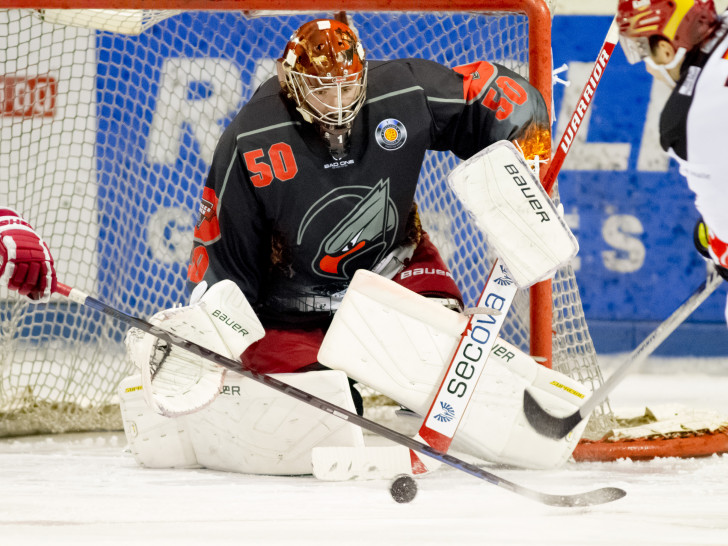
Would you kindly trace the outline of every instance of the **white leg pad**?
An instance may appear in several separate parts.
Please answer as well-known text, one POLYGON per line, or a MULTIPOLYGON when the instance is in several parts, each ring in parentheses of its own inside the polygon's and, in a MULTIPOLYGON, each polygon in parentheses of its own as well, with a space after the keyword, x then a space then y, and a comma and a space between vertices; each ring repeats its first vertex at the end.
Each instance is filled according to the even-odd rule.
MULTIPOLYGON (((318 356, 321 364, 344 371, 352 378, 386 395, 419 414, 425 415, 439 387, 467 322, 467 317, 438 305, 388 280, 365 271, 358 271, 355 276, 325 338, 318 356)), ((489 461, 532 468, 552 468, 560 466, 569 458, 583 431, 584 423, 563 440, 545 438, 530 427, 523 413, 523 393, 527 386, 543 406, 556 415, 565 415, 574 411, 584 399, 584 386, 566 376, 537 364, 533 359, 500 338, 492 351, 454 440, 453 448, 489 461)))
MULTIPOLYGON (((220 396, 209 406, 195 413, 174 418, 161 417, 148 408, 145 413, 135 402, 137 391, 121 388, 121 408, 128 440, 137 461, 144 466, 159 468, 164 467, 197 466, 218 470, 255 474, 295 475, 312 473, 312 449, 317 446, 339 446, 362 447, 364 443, 361 429, 327 413, 247 378, 229 373, 220 396)), ((347 377, 343 372, 333 370, 295 374, 276 374, 276 378, 350 411, 355 412, 347 377)), ((125 381, 140 386, 139 378, 130 378, 125 381)))
MULTIPOLYGON (((412 474, 412 465, 410 457, 410 450, 400 445, 348 447, 316 447, 313 451, 313 474, 318 479, 327 481, 390 479, 402 474, 412 474)), ((428 465, 432 459, 427 458, 428 465)))
POLYGON ((564 375, 538 364, 529 356, 503 340, 499 340, 487 362, 486 367, 453 443, 453 447, 490 461, 530 468, 557 468, 568 460, 582 435, 586 422, 581 424, 564 439, 556 440, 542 436, 530 426, 523 411, 523 394, 526 387, 543 407, 555 415, 565 415, 573 413, 585 398, 585 389, 581 384, 564 375), (506 352, 498 358, 496 353, 499 349, 506 352))
POLYGON ((143 394, 142 379, 140 374, 124 378, 120 384, 118 391, 125 435, 133 456, 140 465, 150 468, 199 468, 195 452, 186 429, 184 420, 165 417, 150 408, 143 394))

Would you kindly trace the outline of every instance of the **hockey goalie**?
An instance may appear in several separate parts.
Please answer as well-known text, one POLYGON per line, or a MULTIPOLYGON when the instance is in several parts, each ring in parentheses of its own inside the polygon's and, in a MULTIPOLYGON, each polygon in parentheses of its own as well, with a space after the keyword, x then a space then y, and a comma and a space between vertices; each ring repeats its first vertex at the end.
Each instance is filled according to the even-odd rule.
MULTIPOLYGON (((137 462, 146 467, 199 467, 247 473, 288 475, 313 474, 323 479, 346 479, 367 474, 354 469, 369 468, 371 477, 388 477, 406 471, 414 472, 407 449, 401 446, 370 447, 360 428, 249 379, 230 373, 209 361, 134 329, 127 336, 128 355, 141 371, 120 384, 120 398, 126 436, 137 462)), ((441 389, 460 396, 459 382, 444 384, 451 368, 464 380, 473 375, 468 362, 458 362, 459 346, 477 320, 491 324, 493 317, 507 313, 507 305, 489 303, 465 313, 443 306, 443 299, 422 296, 381 274, 359 268, 348 285, 318 350, 318 363, 296 373, 274 374, 278 379, 354 413, 362 410, 351 384, 355 381, 385 395, 423 420, 441 389)), ((559 373, 539 365, 528 355, 494 334, 486 354, 477 354, 482 372, 475 380, 452 440, 452 449, 483 461, 532 468, 556 468, 570 457, 584 426, 558 442, 540 435, 529 427, 522 410, 523 393, 526 388, 553 414, 570 414, 585 398, 584 386, 559 373)), ((518 150, 506 141, 494 144, 460 165, 449 177, 450 185, 498 253, 514 285, 522 289, 549 276, 578 251, 575 239, 518 150)), ((250 367, 267 330, 236 283, 224 279, 211 285, 199 283, 188 306, 161 311, 150 320, 159 327, 250 367)), ((466 359, 476 354, 477 347, 464 350, 466 359)), ((282 346, 280 358, 285 359, 287 346, 282 346)))

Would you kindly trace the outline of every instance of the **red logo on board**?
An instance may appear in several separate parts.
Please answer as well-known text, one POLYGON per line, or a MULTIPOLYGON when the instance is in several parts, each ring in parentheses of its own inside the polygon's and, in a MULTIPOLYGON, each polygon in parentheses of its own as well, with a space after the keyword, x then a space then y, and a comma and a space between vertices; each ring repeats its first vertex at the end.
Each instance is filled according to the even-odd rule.
POLYGON ((52 117, 55 113, 57 90, 57 83, 54 77, 48 75, 36 76, 8 76, 0 75, 0 116, 7 117, 52 117))

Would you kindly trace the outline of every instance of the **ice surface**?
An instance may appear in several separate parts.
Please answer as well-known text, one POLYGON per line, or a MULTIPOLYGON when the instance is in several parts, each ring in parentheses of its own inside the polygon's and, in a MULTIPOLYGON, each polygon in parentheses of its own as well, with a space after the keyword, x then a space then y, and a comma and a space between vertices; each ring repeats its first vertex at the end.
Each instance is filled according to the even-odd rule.
MULTIPOLYGON (((203 544, 370 545, 568 545, 728 545, 728 455, 689 460, 663 459, 647 462, 571 463, 555 472, 493 468, 488 470, 524 486, 555 494, 586 491, 607 485, 627 489, 627 497, 609 504, 588 508, 558 508, 545 506, 447 467, 418 480, 419 492, 413 503, 400 505, 391 499, 386 481, 346 482, 320 482, 311 477, 272 477, 240 475, 202 470, 153 470, 140 468, 126 452, 123 433, 106 433, 0 440, 0 545, 86 545, 126 544, 183 546, 203 544)), ((616 409, 674 402, 728 413, 728 360, 704 362, 665 360, 652 360, 639 372, 628 377, 610 399, 616 409)))

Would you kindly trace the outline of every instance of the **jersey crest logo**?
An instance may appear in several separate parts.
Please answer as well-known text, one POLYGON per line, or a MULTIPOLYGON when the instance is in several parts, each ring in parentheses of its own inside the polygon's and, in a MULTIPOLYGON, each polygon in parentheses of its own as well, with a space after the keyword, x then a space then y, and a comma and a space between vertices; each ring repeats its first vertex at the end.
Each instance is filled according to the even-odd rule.
POLYGON ((377 143, 384 149, 390 151, 397 150, 403 146, 407 137, 407 132, 405 126, 398 120, 392 118, 388 118, 379 123, 375 131, 375 138, 377 143))
POLYGON ((397 210, 389 195, 389 179, 379 181, 373 188, 358 186, 342 187, 331 191, 309 209, 300 225, 297 238, 297 244, 301 245, 305 238, 315 237, 320 240, 318 251, 310 264, 316 276, 343 280, 351 278, 356 270, 362 268, 370 268, 381 260, 392 247, 396 230, 399 223, 397 210), (335 226, 326 233, 320 232, 329 225, 335 226))
POLYGON ((213 189, 209 187, 204 187, 200 206, 198 219, 195 225, 194 235, 194 239, 198 242, 209 244, 220 238, 220 229, 217 214, 217 209, 218 199, 213 189))

